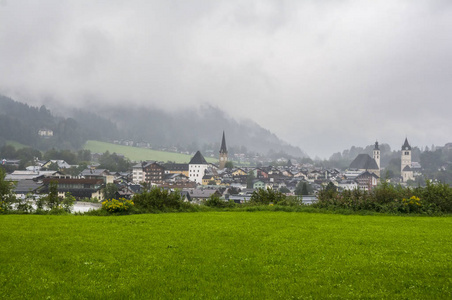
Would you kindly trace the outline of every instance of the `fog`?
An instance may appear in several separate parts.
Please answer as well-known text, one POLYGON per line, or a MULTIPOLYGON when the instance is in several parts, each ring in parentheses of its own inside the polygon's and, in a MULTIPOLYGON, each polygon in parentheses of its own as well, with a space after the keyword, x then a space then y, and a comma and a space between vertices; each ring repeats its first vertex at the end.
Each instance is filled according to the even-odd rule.
POLYGON ((450 142, 452 98, 452 1, 438 1, 150 1, 22 1, 0 0, 0 93, 31 104, 49 103, 55 106, 59 104, 81 107, 104 105, 142 105, 175 111, 207 104, 220 108, 237 120, 249 118, 278 135, 282 139, 304 150, 312 157, 326 157, 353 145, 366 146, 377 140, 399 149, 407 136, 412 146, 441 145, 450 142))

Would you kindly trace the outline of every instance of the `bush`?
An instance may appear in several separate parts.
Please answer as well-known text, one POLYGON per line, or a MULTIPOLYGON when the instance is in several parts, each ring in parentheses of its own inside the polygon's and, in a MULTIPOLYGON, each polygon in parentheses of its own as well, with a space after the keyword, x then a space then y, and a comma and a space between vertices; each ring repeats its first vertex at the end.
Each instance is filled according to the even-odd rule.
POLYGON ((189 210, 192 205, 188 203, 184 203, 179 192, 172 192, 158 187, 154 187, 150 190, 146 191, 140 194, 135 194, 132 200, 135 204, 136 208, 145 212, 173 211, 184 211, 189 210))
POLYGON ((127 200, 123 198, 119 198, 121 199, 114 199, 106 200, 102 202, 102 210, 104 210, 110 213, 121 213, 130 212, 133 208, 134 204, 132 200, 127 200))
POLYGON ((371 191, 363 191, 358 189, 352 190, 345 190, 341 192, 334 192, 323 190, 318 193, 318 202, 312 205, 317 208, 348 209, 355 211, 371 211, 389 213, 410 213, 427 214, 452 213, 452 188, 445 184, 434 184, 427 180, 426 187, 418 187, 414 189, 407 187, 397 186, 393 186, 385 182, 383 182, 371 191))
POLYGON ((288 201, 286 195, 285 195, 279 191, 276 191, 272 189, 268 188, 266 189, 259 189, 256 191, 254 191, 250 199, 250 204, 253 205, 267 205, 271 204, 276 205, 293 205, 295 202, 292 200, 288 201))
POLYGON ((227 201, 221 200, 219 196, 215 194, 212 194, 204 203, 205 205, 209 207, 222 208, 232 208, 236 206, 236 203, 232 200, 227 201))

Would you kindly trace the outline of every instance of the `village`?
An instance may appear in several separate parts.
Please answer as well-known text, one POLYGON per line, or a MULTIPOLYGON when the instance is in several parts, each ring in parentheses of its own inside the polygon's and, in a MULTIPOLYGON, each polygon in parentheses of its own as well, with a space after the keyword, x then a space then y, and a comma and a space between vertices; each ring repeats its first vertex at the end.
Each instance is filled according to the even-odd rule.
MULTIPOLYGON (((208 163, 201 152, 197 151, 188 163, 176 163, 152 161, 136 162, 128 172, 113 172, 107 169, 102 169, 95 161, 99 154, 92 154, 93 162, 77 175, 66 175, 64 170, 73 167, 63 160, 55 160, 37 161, 35 166, 30 166, 23 170, 16 170, 6 175, 5 180, 13 182, 16 196, 23 199, 32 195, 38 197, 47 194, 49 190, 49 183, 57 183, 59 195, 63 197, 68 193, 80 201, 99 202, 108 197, 131 199, 135 193, 156 187, 180 192, 184 200, 194 203, 200 203, 215 194, 225 201, 231 200, 237 203, 245 203, 249 200, 253 192, 259 189, 270 189, 277 190, 289 196, 299 196, 305 204, 315 202, 317 192, 326 188, 332 188, 336 190, 372 190, 382 179, 379 143, 375 142, 372 158, 369 154, 359 154, 345 171, 334 168, 330 169, 319 168, 310 163, 294 163, 289 159, 283 166, 234 167, 234 163, 229 160, 225 134, 223 131, 218 163, 208 163), (56 165, 57 169, 49 170, 49 165, 56 165)), ((411 161, 411 146, 406 138, 401 151, 401 177, 396 179, 397 184, 405 185, 421 173, 419 163, 411 161)), ((18 163, 13 160, 3 159, 2 165, 18 163)))

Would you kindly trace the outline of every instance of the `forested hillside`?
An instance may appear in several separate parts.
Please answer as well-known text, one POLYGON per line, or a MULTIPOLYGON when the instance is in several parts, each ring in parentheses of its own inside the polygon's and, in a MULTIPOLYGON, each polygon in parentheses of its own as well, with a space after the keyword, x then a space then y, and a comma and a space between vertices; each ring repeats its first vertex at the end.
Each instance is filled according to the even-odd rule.
POLYGON ((69 118, 59 117, 52 115, 51 111, 44 106, 39 108, 15 101, 7 97, 0 95, 0 145, 4 144, 6 140, 15 141, 42 150, 47 150, 52 148, 61 149, 80 149, 88 138, 97 138, 101 139, 103 129, 108 128, 105 132, 115 131, 115 125, 98 117, 87 115, 82 113, 78 114, 83 123, 77 121, 73 118, 69 118), (41 136, 37 133, 43 129, 52 131, 53 136, 41 136))
POLYGON ((251 151, 262 154, 284 153, 294 157, 304 157, 308 156, 299 148, 292 146, 280 139, 268 130, 249 120, 240 122, 225 114, 221 109, 208 106, 181 112, 171 113, 153 108, 116 106, 78 109, 63 107, 62 111, 66 111, 66 117, 55 116, 45 106, 37 107, 30 106, 0 95, 0 147, 7 140, 15 141, 42 150, 54 148, 59 149, 80 149, 87 140, 111 141, 119 139, 150 143, 154 148, 165 147, 175 147, 191 152, 201 149, 219 149, 222 131, 226 132, 228 147, 232 150, 237 148, 241 152, 251 151), (53 137, 42 137, 37 134, 40 129, 53 130, 53 137))

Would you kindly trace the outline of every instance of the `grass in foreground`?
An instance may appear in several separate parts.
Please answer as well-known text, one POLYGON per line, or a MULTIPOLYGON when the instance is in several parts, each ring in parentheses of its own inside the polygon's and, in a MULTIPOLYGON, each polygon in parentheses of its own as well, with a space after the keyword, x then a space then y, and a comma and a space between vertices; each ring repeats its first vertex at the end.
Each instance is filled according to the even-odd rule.
MULTIPOLYGON (((177 163, 188 163, 192 157, 192 156, 184 154, 171 152, 160 151, 142 148, 120 145, 98 141, 88 140, 84 146, 84 149, 89 150, 93 153, 103 153, 107 151, 111 153, 115 152, 115 153, 123 155, 132 161, 144 161, 148 160, 163 161, 173 161, 177 163)), ((214 163, 218 161, 218 159, 210 158, 206 157, 206 161, 214 163)))
POLYGON ((422 218, 416 217, 354 216, 275 212, 207 212, 109 217, 0 215, 2 227, 0 234, 0 282, 3 298, 53 298, 57 299, 100 298, 166 298, 240 299, 245 298, 272 299, 336 298, 437 299, 450 299, 452 295, 452 218, 437 217, 422 218))

